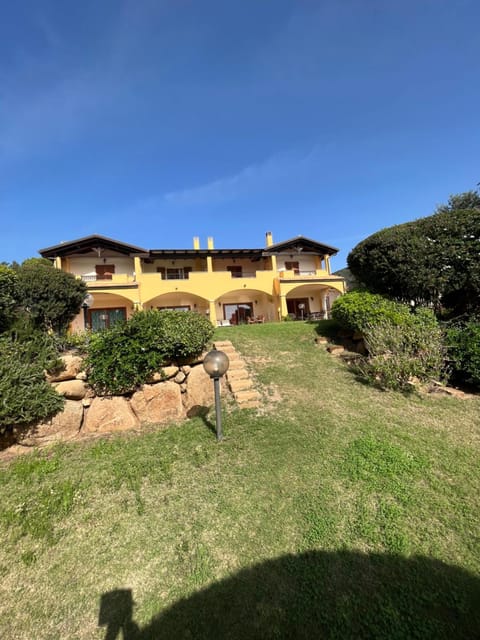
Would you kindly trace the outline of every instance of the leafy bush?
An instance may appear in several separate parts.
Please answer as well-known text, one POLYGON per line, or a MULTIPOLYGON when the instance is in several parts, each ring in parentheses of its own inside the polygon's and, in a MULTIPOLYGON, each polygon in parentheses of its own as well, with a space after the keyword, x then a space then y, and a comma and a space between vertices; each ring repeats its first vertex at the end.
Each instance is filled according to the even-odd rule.
POLYGON ((438 324, 432 324, 429 314, 416 318, 412 313, 411 320, 401 324, 396 324, 390 321, 386 320, 364 327, 364 340, 369 355, 358 366, 359 373, 370 382, 382 388, 402 390, 408 389, 413 378, 425 381, 431 379, 439 380, 442 376, 444 370, 445 356, 445 349, 442 332, 438 324))
POLYGON ((83 354, 87 352, 89 344, 92 338, 92 331, 88 329, 83 331, 65 334, 58 338, 58 344, 61 351, 74 350, 83 354))
POLYGON ((374 294, 364 291, 356 291, 349 292, 336 299, 332 306, 331 315, 343 328, 361 332, 378 322, 389 321, 396 325, 408 322, 411 315, 410 310, 408 306, 388 299, 378 294, 374 294))
POLYGON ((14 270, 4 265, 0 265, 0 332, 5 331, 10 325, 13 319, 17 304, 17 275, 14 270))
POLYGON ((5 334, 0 337, 0 399, 0 435, 17 425, 23 425, 49 417, 62 409, 64 402, 64 398, 58 395, 50 384, 46 381, 44 369, 54 365, 57 359, 56 352, 51 337, 34 331, 27 340, 19 339, 14 333, 10 335, 5 334))
POLYGON ((56 369, 61 363, 58 356, 58 336, 50 332, 46 332, 39 329, 33 324, 31 319, 26 313, 20 313, 17 317, 9 332, 5 334, 14 342, 19 353, 25 362, 34 362, 44 370, 50 371, 56 369))
POLYGON ((447 342, 451 364, 453 369, 452 376, 457 382, 465 382, 476 386, 480 386, 480 322, 476 321, 470 321, 466 325, 452 328, 447 331, 447 342))
POLYGON ((87 366, 90 382, 98 393, 119 395, 131 392, 140 385, 146 382, 151 375, 163 366, 175 362, 184 361, 199 355, 213 334, 213 327, 207 318, 195 313, 166 310, 160 311, 153 310, 136 312, 130 320, 119 323, 110 329, 92 335, 88 349, 87 366))
POLYGON ((19 304, 30 316, 36 326, 45 330, 52 329, 59 333, 66 330, 68 326, 80 309, 87 292, 86 284, 72 275, 55 268, 45 259, 28 259, 17 270, 18 296, 19 304))

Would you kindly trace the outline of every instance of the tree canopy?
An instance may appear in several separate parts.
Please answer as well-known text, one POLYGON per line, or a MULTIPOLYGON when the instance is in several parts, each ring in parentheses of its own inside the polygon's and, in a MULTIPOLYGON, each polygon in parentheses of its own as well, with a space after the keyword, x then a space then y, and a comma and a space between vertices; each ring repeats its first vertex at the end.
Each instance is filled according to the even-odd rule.
POLYGON ((438 208, 435 214, 421 219, 381 230, 362 241, 352 250, 347 259, 348 265, 352 272, 370 291, 403 301, 413 300, 447 308, 453 316, 480 310, 480 198, 475 191, 450 197, 448 206, 438 208), (472 207, 467 209, 456 207, 466 205, 472 207))
POLYGON ((58 332, 66 330, 68 326, 80 309, 87 292, 85 283, 75 278, 72 274, 61 271, 43 259, 28 259, 17 270, 18 293, 17 294, 19 306, 27 312, 35 326, 46 329, 52 329, 58 332))
POLYGON ((450 196, 447 204, 438 206, 435 213, 445 213, 460 210, 480 209, 480 194, 476 191, 470 191, 450 196))

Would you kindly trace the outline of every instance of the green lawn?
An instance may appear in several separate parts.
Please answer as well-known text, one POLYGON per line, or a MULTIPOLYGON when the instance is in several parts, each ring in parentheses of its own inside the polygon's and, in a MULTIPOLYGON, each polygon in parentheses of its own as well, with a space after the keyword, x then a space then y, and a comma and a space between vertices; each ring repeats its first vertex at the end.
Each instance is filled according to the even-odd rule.
POLYGON ((7 639, 161 639, 380 638, 480 639, 480 398, 460 399, 379 392, 357 381, 342 363, 314 344, 315 324, 283 323, 218 329, 217 337, 230 339, 247 360, 265 400, 261 411, 240 411, 227 401, 224 417, 225 440, 218 445, 207 420, 197 418, 165 430, 80 443, 21 458, 0 468, 0 637, 7 639))

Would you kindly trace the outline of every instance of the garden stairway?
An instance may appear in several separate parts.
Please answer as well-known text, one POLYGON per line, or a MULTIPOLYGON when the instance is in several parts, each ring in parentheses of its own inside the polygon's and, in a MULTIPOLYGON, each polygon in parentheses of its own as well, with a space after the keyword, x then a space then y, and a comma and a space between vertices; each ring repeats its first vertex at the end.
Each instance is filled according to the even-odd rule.
POLYGON ((226 376, 227 383, 236 401, 240 408, 258 408, 261 403, 261 395, 254 387, 253 382, 249 374, 244 360, 238 353, 230 341, 226 340, 222 341, 215 341, 214 346, 217 349, 222 351, 228 356, 230 364, 226 376))

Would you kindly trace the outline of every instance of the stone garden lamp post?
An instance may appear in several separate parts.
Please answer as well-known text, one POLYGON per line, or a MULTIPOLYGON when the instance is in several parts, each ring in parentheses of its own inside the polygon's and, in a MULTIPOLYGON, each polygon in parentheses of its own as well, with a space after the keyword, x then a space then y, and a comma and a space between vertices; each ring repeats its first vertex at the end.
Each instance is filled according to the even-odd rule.
POLYGON ((219 443, 223 438, 221 420, 220 391, 220 378, 227 372, 229 365, 229 358, 224 352, 214 349, 207 353, 203 361, 203 365, 206 372, 214 382, 215 407, 216 419, 216 438, 219 443))

